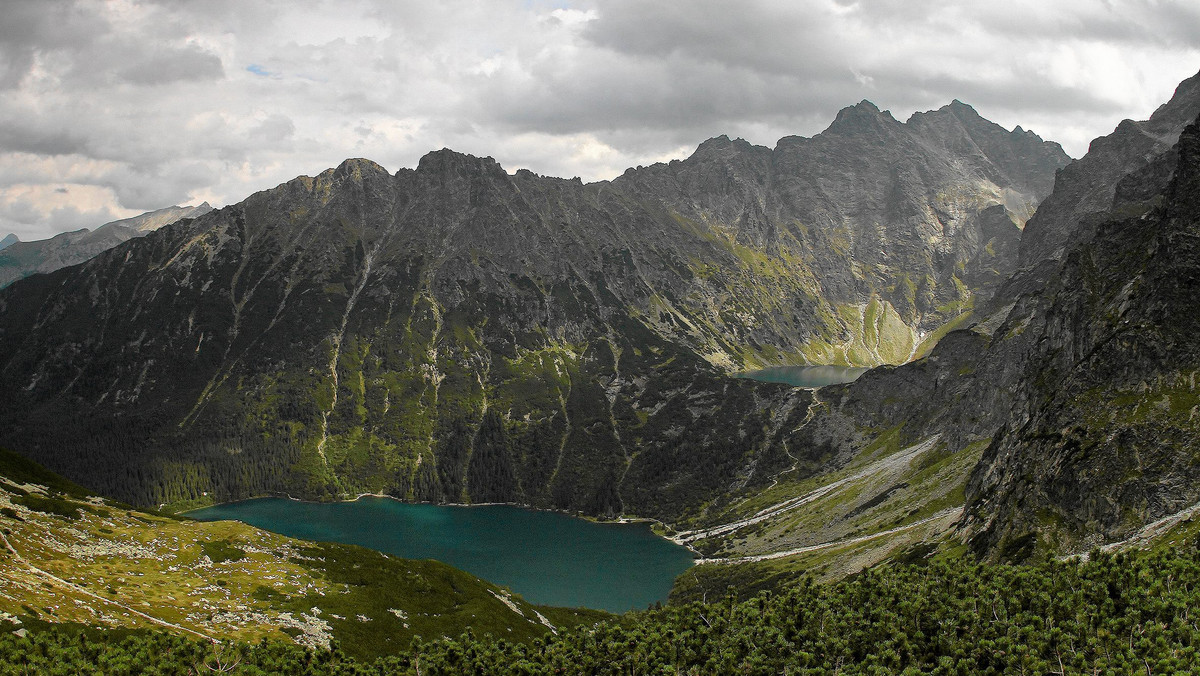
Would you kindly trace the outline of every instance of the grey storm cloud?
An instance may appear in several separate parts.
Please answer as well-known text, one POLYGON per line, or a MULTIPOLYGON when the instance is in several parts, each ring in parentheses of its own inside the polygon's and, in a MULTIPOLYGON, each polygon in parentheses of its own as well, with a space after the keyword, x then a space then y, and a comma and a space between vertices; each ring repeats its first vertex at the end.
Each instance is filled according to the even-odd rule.
POLYGON ((642 3, 618 0, 605 4, 596 21, 590 22, 583 36, 595 44, 622 53, 656 60, 676 56, 700 62, 718 63, 730 68, 784 75, 819 75, 839 66, 841 61, 836 35, 828 30, 829 23, 838 13, 830 3, 767 3, 752 1, 733 3, 704 0, 694 3, 642 3))
MULTIPOLYGON (((533 53, 513 77, 496 77, 480 86, 478 121, 490 115, 501 128, 522 132, 591 133, 610 143, 639 129, 657 129, 673 143, 695 133, 736 133, 756 127, 787 133, 815 133, 811 120, 830 121, 838 109, 864 98, 908 112, 938 107, 955 98, 1017 118, 1021 110, 1038 110, 1038 121, 1052 115, 1110 116, 1114 123, 1129 112, 1128 101, 1096 88, 1088 78, 1056 75, 1046 59, 1099 44, 1135 51, 1179 48, 1194 55, 1200 42, 1200 11, 1185 3, 1055 2, 1053 10, 1034 11, 1039 5, 1015 6, 1009 3, 875 2, 838 3, 829 1, 777 2, 754 0, 739 2, 644 3, 633 0, 609 0, 595 5, 596 17, 581 29, 577 48, 567 53, 533 53)), ((1180 78, 1194 72, 1196 62, 1178 70, 1180 78)), ((1077 153, 1087 139, 1075 139, 1072 147, 1077 153)), ((774 138, 752 139, 769 145, 774 138)))
POLYGON ((11 152, 18 152, 50 156, 80 154, 87 153, 88 137, 83 130, 47 127, 29 118, 16 117, 7 119, 0 119, 0 149, 11 152))
POLYGON ((664 2, 633 0, 219 0, 7 0, 0 18, 0 231, 20 225, 23 240, 40 227, 43 237, 95 215, 120 217, 181 202, 231 203, 300 174, 315 174, 349 156, 367 156, 390 167, 413 166, 424 153, 443 146, 496 158, 506 167, 593 180, 610 178, 630 166, 684 156, 706 138, 724 133, 771 146, 781 135, 814 135, 829 125, 840 108, 867 98, 899 118, 961 99, 1008 128, 1020 124, 1080 155, 1092 137, 1109 132, 1123 117, 1143 118, 1169 96, 1174 84, 1200 69, 1200 5, 1191 0, 1016 0, 1004 4, 981 0, 768 0, 664 2))
POLYGON ((30 75, 35 64, 40 60, 64 65, 63 77, 76 85, 122 82, 150 85, 176 81, 198 81, 218 79, 224 74, 219 56, 195 45, 162 44, 157 33, 180 32, 170 23, 157 27, 154 35, 127 35, 105 15, 102 3, 64 0, 10 0, 5 5, 0 28, 0 86, 15 87, 30 75))
POLYGON ((96 184, 111 188, 122 204, 140 211, 147 211, 185 202, 192 186, 207 184, 217 179, 213 168, 204 162, 182 160, 166 165, 159 166, 150 171, 134 168, 118 170, 96 184))
POLYGON ((9 0, 3 7, 3 18, 0 22, 0 88, 9 89, 17 86, 29 75, 38 54, 65 48, 73 50, 88 46, 96 37, 108 31, 108 22, 96 7, 76 3, 70 0, 9 0))
POLYGON ((53 226, 55 234, 78 230, 84 228, 92 229, 103 224, 121 218, 111 210, 105 207, 88 210, 69 206, 59 206, 47 212, 31 201, 18 199, 0 204, 0 220, 6 221, 9 225, 7 231, 13 232, 24 241, 38 239, 34 235, 39 232, 38 226, 48 220, 53 226))
POLYGON ((193 46, 181 48, 167 48, 136 55, 135 60, 128 65, 121 67, 118 71, 120 78, 132 83, 152 85, 173 82, 208 81, 220 79, 224 75, 222 61, 215 54, 193 46))
MULTIPOLYGON (((602 105, 603 95, 569 91, 577 102, 581 93, 594 117, 621 116, 628 100, 654 100, 656 110, 674 108, 694 117, 775 116, 787 110, 824 109, 827 114, 864 96, 884 105, 935 106, 957 97, 974 103, 1037 108, 1047 111, 1114 113, 1121 104, 1086 88, 1085 84, 1047 79, 1045 65, 1016 58, 1023 52, 1040 46, 1045 56, 1075 40, 1142 47, 1200 46, 1200 8, 1187 3, 1140 2, 1128 3, 1073 2, 1051 3, 1058 11, 1031 14, 1011 3, 889 1, 842 3, 815 1, 785 3, 751 0, 744 2, 644 3, 631 0, 605 1, 597 20, 589 23, 583 37, 608 51, 610 59, 642 74, 625 79, 634 91, 617 95, 618 111, 602 105)), ((580 91, 591 81, 574 73, 559 76, 580 91)))

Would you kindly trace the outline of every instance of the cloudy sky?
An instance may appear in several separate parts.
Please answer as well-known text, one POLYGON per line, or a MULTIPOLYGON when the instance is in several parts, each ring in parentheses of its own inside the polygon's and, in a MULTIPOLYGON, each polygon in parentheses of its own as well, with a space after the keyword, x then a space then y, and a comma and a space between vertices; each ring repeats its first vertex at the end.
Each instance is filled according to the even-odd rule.
POLYGON ((1200 4, 1192 0, 958 0, 759 0, 675 2, 668 0, 157 0, 0 0, 0 232, 36 239, 174 204, 228 204, 301 174, 313 175, 347 157, 368 157, 393 171, 440 147, 495 157, 507 168, 591 180, 610 179, 628 167, 687 156, 703 139, 722 133, 770 146, 784 134, 814 135, 826 127, 840 108, 866 98, 902 119, 959 98, 1008 129, 1021 124, 1079 156, 1093 137, 1110 132, 1122 118, 1144 119, 1187 77, 1200 70, 1200 4))

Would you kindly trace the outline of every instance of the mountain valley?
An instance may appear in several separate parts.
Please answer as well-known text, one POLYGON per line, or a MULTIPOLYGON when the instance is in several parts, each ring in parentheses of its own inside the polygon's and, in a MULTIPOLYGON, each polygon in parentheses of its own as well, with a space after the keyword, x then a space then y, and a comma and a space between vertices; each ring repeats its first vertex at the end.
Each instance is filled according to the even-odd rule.
POLYGON ((897 364, 921 354, 992 294, 1015 264, 1020 228, 1067 159, 1059 147, 1020 129, 1008 133, 959 102, 900 123, 865 101, 842 111, 828 130, 810 139, 786 137, 772 150, 722 138, 706 141, 689 160, 630 171, 612 182, 589 184, 504 171, 493 161, 439 150, 393 176, 366 160, 351 160, 314 178, 302 177, 235 205, 103 253, 81 266, 15 284, 0 296, 0 387, 8 396, 0 440, 70 477, 87 477, 98 490, 139 505, 195 504, 204 494, 220 501, 276 492, 317 499, 373 492, 419 501, 511 502, 611 516, 627 513, 678 521, 735 486, 758 485, 789 464, 780 433, 806 415, 810 394, 727 377, 753 366, 784 363, 897 364))
POLYGON ((4 528, 0 621, 162 629, 236 642, 275 637, 274 624, 313 653, 343 648, 355 660, 399 655, 380 671, 455 673, 469 663, 482 673, 521 662, 532 674, 599 663, 749 672, 930 669, 954 649, 960 673, 1013 670, 1184 669, 1196 659, 1191 639, 1200 501, 1196 286, 1200 283, 1200 73, 1144 122, 1124 121, 1073 163, 1056 143, 990 123, 960 101, 900 122, 867 101, 844 109, 821 135, 782 138, 773 149, 717 136, 685 160, 631 169, 612 181, 588 183, 506 171, 493 160, 441 150, 394 174, 359 158, 129 240, 74 266, 25 278, 0 291, 0 443, 88 488, 84 490, 12 455, 0 455, 0 522, 4 528), (332 502, 371 493, 411 502, 523 505, 604 519, 643 518, 698 558, 676 581, 668 608, 624 615, 545 608, 440 563, 399 560, 352 547, 298 542, 229 521, 203 525, 169 513, 266 494, 332 502), (812 389, 735 376, 763 367, 806 364, 871 367, 854 381, 812 389), (427 587, 379 582, 422 578, 427 587))

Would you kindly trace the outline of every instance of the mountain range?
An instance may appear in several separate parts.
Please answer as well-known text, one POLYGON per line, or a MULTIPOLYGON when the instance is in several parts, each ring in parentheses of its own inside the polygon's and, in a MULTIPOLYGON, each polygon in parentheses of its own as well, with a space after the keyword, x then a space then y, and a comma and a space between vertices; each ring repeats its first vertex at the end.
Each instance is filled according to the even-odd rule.
POLYGON ((174 206, 107 223, 92 230, 84 229, 60 234, 48 239, 22 242, 11 234, 0 243, 0 289, 31 274, 49 272, 83 262, 102 252, 130 239, 143 236, 163 226, 185 218, 195 218, 213 210, 206 201, 199 206, 174 206))
POLYGON ((510 502, 610 516, 626 513, 666 520, 710 558, 749 564, 842 541, 864 547, 858 564, 868 565, 904 546, 955 536, 983 556, 1017 559, 1048 551, 1075 551, 1136 536, 1147 523, 1177 516, 1196 501, 1192 468, 1195 353, 1190 347, 1195 130, 1183 131, 1200 111, 1200 76, 1188 80, 1147 122, 1124 122, 1072 164, 1059 147, 1019 128, 1007 132, 959 101, 901 122, 866 101, 842 110, 827 130, 811 138, 784 137, 771 149, 717 136, 685 160, 632 169, 612 181, 591 184, 503 170, 494 160, 440 150, 393 174, 368 160, 353 160, 107 250, 81 265, 31 277, 0 291, 0 441, 102 492, 141 505, 182 505, 275 493, 329 499, 368 491, 434 502, 510 502), (728 376, 757 366, 802 363, 878 366, 854 383, 812 391, 728 376))
POLYGON ((0 295, 0 387, 8 396, 2 441, 105 492, 144 506, 279 492, 314 498, 381 491, 411 500, 520 503, 612 515, 627 512, 676 519, 735 487, 763 479, 785 459, 780 434, 806 412, 808 394, 727 377, 750 366, 784 362, 876 364, 914 358, 991 294, 1015 265, 1020 228, 1068 159, 1059 147, 1023 130, 1005 131, 958 102, 901 123, 867 102, 843 110, 828 130, 812 138, 787 137, 772 150, 721 137, 703 143, 689 159, 630 171, 613 181, 590 184, 503 170, 495 161, 442 150, 393 175, 367 160, 350 160, 313 178, 301 177, 235 205, 112 249, 79 266, 15 284, 0 295))
POLYGON ((1090 153, 1057 174, 1054 190, 1026 225, 1022 240, 1024 263, 977 312, 970 327, 946 334, 928 357, 900 366, 873 369, 853 383, 819 389, 811 414, 791 435, 788 450, 795 462, 767 492, 747 490, 744 504, 709 517, 689 538, 716 556, 737 560, 840 542, 855 543, 857 566, 869 565, 919 541, 966 541, 979 556, 1017 560, 1050 553, 1076 552, 1137 538, 1192 517, 1200 498, 1192 472, 1197 427, 1192 375, 1198 363, 1190 339, 1195 302, 1187 290, 1195 283, 1190 241, 1199 218, 1193 195, 1197 156, 1189 150, 1198 133, 1192 123, 1200 112, 1199 75, 1180 84, 1174 97, 1145 122, 1123 121, 1112 134, 1094 141, 1090 153), (859 539, 874 533, 890 534, 867 542, 859 539))

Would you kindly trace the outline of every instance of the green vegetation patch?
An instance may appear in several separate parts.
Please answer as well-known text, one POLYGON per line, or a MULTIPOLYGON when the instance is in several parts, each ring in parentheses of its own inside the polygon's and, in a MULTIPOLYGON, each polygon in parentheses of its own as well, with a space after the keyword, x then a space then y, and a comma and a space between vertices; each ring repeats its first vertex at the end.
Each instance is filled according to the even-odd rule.
POLYGON ((50 496, 48 497, 30 493, 11 498, 13 502, 24 506, 35 511, 55 515, 72 520, 78 519, 80 515, 78 504, 60 497, 50 496))
MULTIPOLYGON (((335 587, 336 591, 302 596, 286 600, 282 606, 304 614, 316 606, 348 653, 360 659, 370 659, 402 651, 415 638, 434 639, 456 631, 460 627, 471 627, 474 632, 520 642, 529 641, 550 631, 538 619, 533 607, 520 598, 440 562, 397 559, 369 549, 347 545, 324 543, 301 549, 292 562, 311 569, 335 587), (507 596, 521 612, 514 611, 495 595, 507 596)), ((588 612, 572 624, 609 616, 605 613, 588 612)), ((257 589, 256 596, 269 596, 269 592, 257 589)))
POLYGON ((214 672, 320 674, 643 674, 848 674, 1191 673, 1200 658, 1200 633, 1193 616, 1200 599, 1200 559, 1191 545, 1152 553, 1111 555, 1093 551, 1088 561, 1050 561, 1024 566, 980 564, 963 557, 929 557, 925 549, 906 552, 916 563, 871 569, 835 584, 821 584, 804 575, 776 590, 740 600, 732 596, 622 616, 525 642, 470 631, 458 637, 416 643, 403 654, 357 663, 341 649, 311 651, 278 642, 212 644, 157 632, 88 634, 55 625, 38 625, 24 637, 0 632, 0 673, 179 674, 214 672))
POLYGON ((234 562, 243 560, 247 556, 245 550, 233 545, 228 539, 222 540, 206 541, 201 543, 202 552, 214 563, 234 562))
POLYGON ((918 359, 927 355, 945 335, 952 331, 963 327, 971 320, 974 315, 973 311, 968 310, 952 318, 925 336, 917 347, 913 355, 914 359, 918 359))

